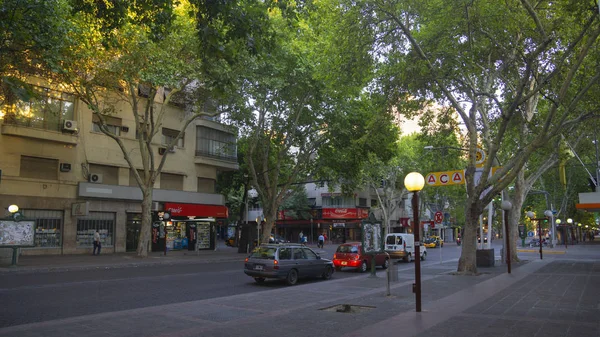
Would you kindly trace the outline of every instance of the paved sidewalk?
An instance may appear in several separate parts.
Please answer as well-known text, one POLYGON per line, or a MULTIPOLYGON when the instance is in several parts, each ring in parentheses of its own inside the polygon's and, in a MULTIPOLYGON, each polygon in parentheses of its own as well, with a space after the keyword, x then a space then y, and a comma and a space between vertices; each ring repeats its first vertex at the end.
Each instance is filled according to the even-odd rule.
POLYGON ((0 336, 145 336, 149 337, 228 336, 379 336, 383 335, 436 337, 441 336, 536 336, 551 337, 556 336, 575 337, 600 336, 600 260, 565 260, 564 256, 515 264, 512 274, 505 274, 505 266, 480 269, 480 276, 455 276, 456 261, 423 267, 423 313, 415 313, 414 295, 411 291, 414 275, 413 264, 397 264, 398 282, 392 283, 390 296, 386 296, 386 280, 384 271, 380 271, 375 279, 363 274, 348 278, 325 281, 307 281, 292 287, 282 287, 272 290, 267 286, 255 285, 259 291, 240 295, 83 316, 16 326, 0 329, 0 336), (344 313, 335 310, 344 304, 352 305, 352 312, 344 313))

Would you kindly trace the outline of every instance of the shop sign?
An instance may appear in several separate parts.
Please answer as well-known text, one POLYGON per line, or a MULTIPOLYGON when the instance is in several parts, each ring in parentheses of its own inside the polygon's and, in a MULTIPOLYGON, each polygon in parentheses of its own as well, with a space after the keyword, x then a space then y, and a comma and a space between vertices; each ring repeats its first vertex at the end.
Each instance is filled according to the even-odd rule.
POLYGON ((345 228, 345 223, 333 223, 333 227, 336 228, 345 228))
POLYGON ((172 216, 188 216, 205 217, 224 218, 228 218, 228 208, 225 206, 215 205, 193 204, 169 203, 165 203, 164 208, 169 211, 170 211, 172 216))
POLYGON ((322 208, 322 219, 354 219, 358 218, 363 217, 365 210, 368 218, 368 210, 364 209, 350 208, 322 208))

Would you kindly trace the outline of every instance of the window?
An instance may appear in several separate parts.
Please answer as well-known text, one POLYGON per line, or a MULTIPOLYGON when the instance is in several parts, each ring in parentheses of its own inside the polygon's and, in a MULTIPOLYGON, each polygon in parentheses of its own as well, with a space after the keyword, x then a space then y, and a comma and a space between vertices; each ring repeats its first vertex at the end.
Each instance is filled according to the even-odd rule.
MULTIPOLYGON (((164 145, 168 145, 172 143, 175 138, 179 135, 179 131, 177 130, 162 128, 162 144, 164 145)), ((180 148, 184 148, 184 142, 185 132, 178 140, 176 144, 175 145, 180 148)))
POLYGON ((214 179, 204 178, 198 177, 197 188, 197 192, 208 193, 215 193, 216 189, 215 188, 215 181, 214 179))
POLYGON ((323 196, 322 201, 323 207, 355 207, 355 198, 352 196, 333 196, 329 197, 323 196))
POLYGON ((196 143, 196 156, 208 156, 233 161, 237 161, 236 135, 230 133, 202 126, 197 126, 196 143))
POLYGON ((301 259, 305 259, 307 258, 304 253, 302 248, 294 248, 293 253, 294 259, 297 260, 301 259))
POLYGON ((166 173, 161 173, 160 178, 160 189, 173 190, 183 191, 183 175, 170 174, 166 173))
MULTIPOLYGON (((103 116, 104 120, 105 120, 106 126, 109 132, 115 135, 120 136, 120 134, 122 122, 121 118, 119 118, 108 116, 103 116)), ((93 122, 92 127, 92 131, 97 132, 102 132, 100 129, 100 125, 101 123, 99 118, 95 113, 92 118, 93 122)))
POLYGON ((371 207, 377 207, 378 205, 377 199, 371 199, 371 207))
POLYGON ((62 239, 61 231, 63 220, 63 211, 49 210, 43 210, 23 209, 23 216, 29 220, 33 220, 36 224, 35 247, 46 248, 61 247, 62 242, 61 237, 62 239))
POLYGON ((49 130, 57 131, 61 131, 64 120, 73 120, 74 114, 74 104, 75 98, 73 95, 41 87, 33 87, 37 97, 32 98, 29 102, 22 101, 12 97, 7 98, 7 103, 4 109, 8 115, 5 118, 5 123, 49 130))
POLYGON ((20 163, 20 177, 41 179, 50 180, 58 180, 58 160, 54 159, 40 158, 37 157, 21 156, 20 163))
POLYGON ((311 260, 316 260, 317 258, 317 257, 316 253, 311 250, 307 248, 304 248, 302 249, 304 253, 306 259, 311 260))
MULTIPOLYGON (((135 176, 132 170, 130 168, 129 173, 129 186, 133 186, 137 187, 139 186, 135 178, 135 176)), ((138 173, 142 179, 143 181, 144 179, 144 171, 142 170, 137 170, 138 173)))
POLYGON ((118 185, 119 169, 118 167, 105 165, 89 164, 89 173, 100 174, 102 175, 102 183, 110 185, 118 185))
POLYGON ((107 212, 89 212, 91 213, 87 216, 78 217, 77 222, 77 232, 76 239, 77 247, 92 247, 94 234, 97 230, 100 235, 100 241, 103 247, 106 246, 114 246, 115 213, 107 212))
POLYGON ((292 249, 290 248, 280 248, 279 253, 279 260, 291 260, 292 256, 292 249))
POLYGON ((367 203, 367 199, 365 198, 359 198, 359 207, 368 207, 367 203))

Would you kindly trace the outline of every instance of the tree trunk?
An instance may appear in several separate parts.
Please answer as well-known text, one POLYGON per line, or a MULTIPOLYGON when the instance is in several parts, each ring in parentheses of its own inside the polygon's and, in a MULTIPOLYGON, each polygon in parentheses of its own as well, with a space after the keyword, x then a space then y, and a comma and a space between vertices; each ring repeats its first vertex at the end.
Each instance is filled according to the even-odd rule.
POLYGON ((148 248, 150 239, 152 220, 152 215, 151 211, 152 205, 152 189, 146 189, 146 191, 142 191, 143 195, 142 205, 142 222, 140 231, 140 235, 137 250, 137 255, 140 257, 147 257, 148 253, 148 248))
POLYGON ((511 202, 513 206, 510 212, 509 219, 511 233, 510 236, 511 241, 510 245, 511 253, 511 261, 519 262, 520 260, 517 255, 517 248, 522 239, 518 235, 518 227, 519 221, 521 217, 521 212, 524 201, 526 196, 528 192, 525 181, 525 173, 523 169, 517 176, 515 180, 515 189, 512 198, 511 202))
POLYGON ((473 274, 477 273, 476 258, 478 221, 481 210, 478 210, 468 199, 467 201, 465 223, 462 239, 462 249, 457 271, 461 273, 469 274, 473 274))

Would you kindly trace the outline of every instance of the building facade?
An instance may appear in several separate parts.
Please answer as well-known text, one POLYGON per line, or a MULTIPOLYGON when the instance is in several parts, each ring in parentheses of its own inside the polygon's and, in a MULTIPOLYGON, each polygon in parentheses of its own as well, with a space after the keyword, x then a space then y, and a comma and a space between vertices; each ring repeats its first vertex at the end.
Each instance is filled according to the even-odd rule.
MULTIPOLYGON (((51 86, 42 80, 35 80, 34 84, 41 97, 31 102, 18 101, 8 102, 0 112, 0 204, 6 213, 8 205, 17 204, 27 220, 36 220, 35 248, 22 248, 21 254, 78 254, 91 252, 94 231, 99 230, 103 243, 102 252, 123 252, 136 249, 141 222, 141 191, 122 151, 114 140, 100 132, 98 120, 88 107, 69 93, 51 86)), ((165 145, 176 137, 186 114, 182 106, 168 105, 161 129, 152 141, 154 154, 157 161, 168 154, 166 162, 154 186, 153 205, 154 210, 172 209, 174 219, 187 219, 198 217, 225 219, 227 215, 224 196, 215 193, 217 174, 220 170, 237 170, 236 132, 213 120, 199 119, 190 124, 174 150, 168 152, 165 145)), ((114 113, 105 117, 108 129, 122 140, 137 170, 142 170, 141 157, 138 145, 138 129, 130 106, 126 101, 115 105, 114 113)), ((154 99, 155 106, 161 106, 165 94, 160 90, 154 99)))

